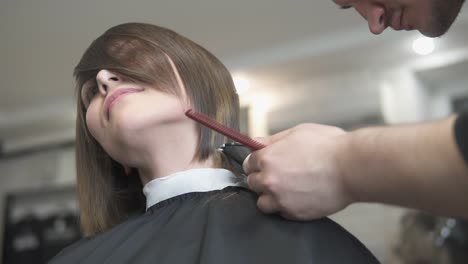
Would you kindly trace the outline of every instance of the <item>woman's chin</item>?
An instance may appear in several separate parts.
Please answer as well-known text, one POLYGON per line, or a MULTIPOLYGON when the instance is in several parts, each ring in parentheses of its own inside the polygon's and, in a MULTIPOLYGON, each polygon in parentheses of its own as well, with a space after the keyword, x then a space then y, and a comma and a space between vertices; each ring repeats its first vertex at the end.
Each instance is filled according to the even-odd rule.
POLYGON ((125 111, 125 109, 115 109, 117 110, 113 111, 111 116, 110 117, 109 121, 111 125, 111 129, 118 133, 127 133, 131 131, 139 130, 142 126, 143 128, 145 123, 145 120, 141 120, 143 119, 141 115, 137 115, 130 112, 132 111, 125 111))

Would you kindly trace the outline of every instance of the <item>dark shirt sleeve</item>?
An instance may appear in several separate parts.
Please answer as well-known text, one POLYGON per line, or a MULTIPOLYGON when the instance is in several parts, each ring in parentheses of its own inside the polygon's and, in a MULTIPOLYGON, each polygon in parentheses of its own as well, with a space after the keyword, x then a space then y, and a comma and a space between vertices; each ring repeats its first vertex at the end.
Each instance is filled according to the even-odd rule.
POLYGON ((467 164, 468 166, 468 111, 466 110, 462 112, 461 112, 457 118, 454 129, 456 142, 461 153, 463 157, 467 164))

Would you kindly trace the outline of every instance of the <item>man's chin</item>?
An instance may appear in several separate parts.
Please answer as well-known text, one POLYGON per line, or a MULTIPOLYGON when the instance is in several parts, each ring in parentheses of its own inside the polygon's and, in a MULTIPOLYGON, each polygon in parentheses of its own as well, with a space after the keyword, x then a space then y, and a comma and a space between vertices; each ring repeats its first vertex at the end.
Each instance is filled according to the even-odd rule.
POLYGON ((445 33, 428 32, 420 31, 420 33, 426 37, 432 38, 436 38, 441 36, 445 33))
POLYGON ((430 30, 419 30, 420 33, 425 36, 430 38, 434 38, 439 37, 445 34, 448 30, 448 29, 449 28, 445 29, 440 28, 435 30, 434 29, 430 30))
POLYGON ((454 22, 457 16, 458 12, 456 14, 452 16, 449 14, 446 16, 439 16, 442 14, 437 14, 433 15, 433 19, 432 19, 420 29, 419 28, 420 33, 427 37, 436 38, 434 37, 439 37, 445 34, 450 28, 454 22))

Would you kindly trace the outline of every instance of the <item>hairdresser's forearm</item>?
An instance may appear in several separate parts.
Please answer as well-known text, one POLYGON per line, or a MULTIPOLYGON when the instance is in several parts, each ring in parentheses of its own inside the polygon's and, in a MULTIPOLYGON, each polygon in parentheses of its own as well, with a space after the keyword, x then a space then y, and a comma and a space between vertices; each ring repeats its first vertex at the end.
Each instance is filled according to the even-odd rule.
POLYGON ((368 128, 349 133, 341 155, 339 159, 343 178, 351 197, 357 201, 385 203, 415 208, 438 214, 463 217, 468 218, 468 169, 457 148, 453 134, 454 116, 444 120, 431 123, 380 128, 368 128))

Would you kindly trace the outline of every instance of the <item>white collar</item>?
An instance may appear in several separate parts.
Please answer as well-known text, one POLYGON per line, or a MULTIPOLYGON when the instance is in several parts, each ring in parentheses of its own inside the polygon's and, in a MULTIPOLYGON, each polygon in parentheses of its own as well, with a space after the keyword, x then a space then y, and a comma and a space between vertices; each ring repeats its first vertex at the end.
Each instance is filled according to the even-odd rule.
POLYGON ((229 186, 234 186, 247 187, 246 183, 243 179, 235 175, 230 171, 225 169, 205 168, 199 169, 192 169, 175 173, 164 177, 152 180, 145 185, 143 189, 143 192, 146 197, 146 209, 150 208, 153 205, 167 199, 190 192, 205 192, 224 189, 229 186))

